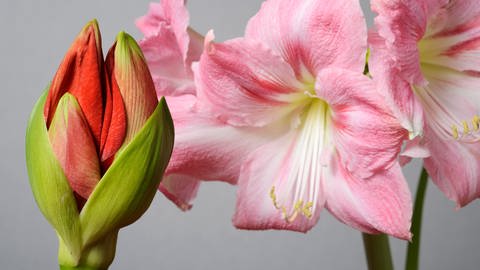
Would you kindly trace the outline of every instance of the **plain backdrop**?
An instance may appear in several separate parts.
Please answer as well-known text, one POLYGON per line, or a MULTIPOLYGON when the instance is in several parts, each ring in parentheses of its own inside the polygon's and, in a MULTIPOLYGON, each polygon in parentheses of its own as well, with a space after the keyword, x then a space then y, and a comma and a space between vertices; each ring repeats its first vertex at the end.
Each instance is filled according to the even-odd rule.
MULTIPOLYGON (((108 49, 118 31, 125 30, 137 38, 141 38, 133 21, 147 11, 149 1, 87 0, 82 1, 64 0, 39 1, 35 0, 1 0, 0 5, 0 83, 1 87, 0 104, 0 151, 1 155, 0 174, 0 269, 5 270, 57 269, 57 240, 54 232, 38 210, 30 190, 25 167, 24 146, 24 134, 28 117, 34 103, 53 76, 64 54, 76 35, 86 22, 95 17, 99 20, 103 38, 104 50, 108 49)), ((221 183, 209 183, 202 186, 192 210, 185 213, 180 211, 159 193, 148 211, 139 221, 120 232, 116 258, 110 269, 229 269, 233 270, 256 269, 266 270, 271 269, 366 269, 361 234, 337 221, 325 210, 317 226, 307 234, 275 231, 254 232, 237 230, 230 224, 234 209, 236 187, 221 183)), ((477 201, 460 210, 455 210, 455 205, 444 197, 435 186, 429 184, 425 207, 422 245, 421 250, 421 269, 470 269, 475 270, 480 268, 480 206, 477 201)), ((206 33, 210 29, 215 29, 217 42, 242 35, 247 20, 256 13, 261 4, 261 0, 191 0, 188 5, 191 16, 191 26, 201 33, 206 33)), ((391 240, 396 269, 403 269, 406 242, 398 240, 391 240)), ((404 170, 414 193, 421 162, 416 162, 404 170)), ((368 10, 368 1, 362 1, 363 8, 368 10)), ((371 25, 372 14, 366 13, 371 25)))

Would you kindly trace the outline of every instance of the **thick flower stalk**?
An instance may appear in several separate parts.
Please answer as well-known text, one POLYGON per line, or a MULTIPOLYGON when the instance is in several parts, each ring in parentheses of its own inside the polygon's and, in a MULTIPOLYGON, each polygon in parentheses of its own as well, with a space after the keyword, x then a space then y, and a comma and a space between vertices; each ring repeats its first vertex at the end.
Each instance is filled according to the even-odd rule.
POLYGON ((370 71, 373 77, 381 82, 383 93, 398 118, 413 140, 409 142, 404 152, 406 156, 424 158, 424 165, 435 184, 452 200, 460 207, 465 205, 480 196, 480 144, 479 139, 480 109, 480 3, 475 0, 441 0, 437 1, 423 0, 372 0, 372 9, 379 14, 375 19, 376 30, 370 37, 371 52, 370 71))
POLYGON ((150 204, 167 165, 173 146, 173 124, 164 99, 158 102, 151 77, 142 52, 132 37, 122 31, 103 61, 100 33, 95 20, 85 26, 68 51, 51 84, 34 107, 26 132, 26 155, 31 187, 39 208, 56 231, 59 239, 59 264, 62 269, 107 269, 114 257, 117 236, 119 229, 132 223, 144 213, 150 204))
POLYGON ((366 24, 357 0, 315 1, 271 0, 264 3, 259 13, 250 20, 244 37, 221 43, 213 43, 213 33, 207 34, 203 53, 198 63, 192 63, 197 94, 190 101, 185 95, 169 100, 175 123, 179 123, 176 136, 186 139, 176 146, 167 172, 182 176, 185 182, 190 179, 221 180, 239 185, 237 208, 233 220, 237 227, 247 229, 285 229, 306 232, 315 225, 322 209, 326 208, 341 221, 364 232, 375 233, 383 232, 407 240, 410 236, 411 198, 396 158, 406 133, 387 109, 377 92, 375 82, 363 74, 367 44, 366 37, 366 24))

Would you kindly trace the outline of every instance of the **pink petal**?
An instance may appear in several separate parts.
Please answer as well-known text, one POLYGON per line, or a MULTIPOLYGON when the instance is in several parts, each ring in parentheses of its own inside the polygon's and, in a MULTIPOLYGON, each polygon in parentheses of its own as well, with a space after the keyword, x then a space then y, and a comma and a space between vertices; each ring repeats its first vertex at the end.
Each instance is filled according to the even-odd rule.
MULTIPOLYGON (((409 63, 398 63, 398 59, 402 59, 403 55, 396 58, 392 58, 392 45, 387 46, 386 41, 374 33, 371 33, 369 41, 371 48, 371 56, 369 60, 369 68, 374 80, 378 83, 380 94, 385 97, 386 104, 392 111, 399 120, 402 126, 410 132, 410 137, 415 137, 423 132, 423 110, 421 104, 416 98, 411 88, 411 84, 410 80, 416 81, 422 85, 426 83, 420 71, 418 60, 418 54, 416 51, 404 52, 408 58, 413 55, 417 55, 415 59, 408 60, 409 63), (418 74, 414 75, 403 74, 404 72, 418 74), (416 79, 408 77, 416 75, 416 79)), ((414 45, 409 45, 413 51, 417 49, 412 47, 414 45)))
POLYGON ((185 63, 182 58, 182 54, 174 36, 170 29, 163 27, 159 29, 156 35, 147 38, 141 41, 140 45, 144 53, 154 81, 157 94, 157 96, 164 96, 188 94, 195 94, 196 90, 193 80, 193 74, 190 67, 185 66, 185 63))
POLYGON ((331 178, 326 187, 327 191, 326 207, 333 215, 346 224, 364 232, 371 233, 385 233, 401 239, 409 240, 411 237, 410 229, 412 212, 412 207, 411 196, 406 181, 403 176, 399 165, 397 163, 387 170, 381 171, 367 179, 360 179, 356 178, 343 168, 340 163, 337 161, 332 163, 332 173, 331 178))
POLYGON ((427 127, 424 135, 427 139, 426 145, 429 149, 431 153, 430 157, 425 159, 425 166, 430 176, 434 182, 447 197, 457 203, 458 207, 464 206, 473 200, 480 197, 480 142, 470 143, 462 143, 453 139, 447 140, 441 138, 427 127))
POLYGON ((211 118, 209 113, 198 110, 195 105, 196 97, 189 95, 174 97, 166 97, 175 125, 175 146, 166 173, 166 178, 160 188, 169 198, 183 209, 188 209, 192 200, 195 196, 199 179, 204 180, 222 180, 233 184, 237 182, 242 162, 251 151, 275 136, 274 130, 259 133, 258 129, 246 128, 235 128, 211 118), (182 181, 175 184, 174 181, 182 181))
POLYGON ((366 43, 366 23, 359 2, 355 0, 328 0, 324 1, 308 0, 303 1, 293 0, 271 0, 264 2, 260 10, 248 23, 245 36, 249 39, 255 39, 263 42, 281 56, 293 67, 297 76, 301 77, 306 71, 314 75, 321 69, 330 65, 362 72, 365 63, 366 43))
POLYGON ((297 81, 291 67, 278 56, 263 45, 255 41, 244 39, 236 39, 217 44, 209 43, 198 65, 194 69, 199 99, 209 105, 214 113, 223 121, 236 126, 263 126, 281 118, 290 113, 294 107, 289 105, 294 100, 304 96, 305 87, 297 81))
POLYGON ((423 88, 417 87, 416 92, 421 102, 425 112, 425 124, 429 126, 440 138, 449 140, 453 138, 468 142, 476 141, 480 139, 480 132, 478 132, 478 123, 475 123, 480 111, 480 92, 478 88, 480 84, 480 78, 467 73, 459 72, 446 68, 437 67, 425 69, 425 76, 429 79, 429 84, 423 88))
POLYGON ((170 200, 178 206, 181 210, 186 211, 191 209, 192 205, 191 203, 196 196, 200 185, 200 181, 196 178, 184 175, 174 174, 170 174, 164 178, 160 184, 159 190, 170 200))
MULTIPOLYGON (((325 198, 324 194, 325 168, 321 161, 329 158, 328 151, 321 146, 321 138, 314 135, 324 133, 319 130, 313 131, 304 128, 295 132, 291 132, 284 136, 260 147, 249 155, 242 167, 239 182, 236 211, 233 220, 235 226, 242 229, 257 230, 274 229, 307 232, 317 223, 325 198)), ((324 128, 319 123, 317 129, 324 128)))
MULTIPOLYGON (((94 139, 90 131, 88 123, 74 96, 67 93, 60 100, 48 131, 53 150, 65 174, 73 191, 83 199, 83 201, 86 201, 100 179, 100 167, 94 139)), ((81 201, 78 206, 81 206, 81 201)))
POLYGON ((136 23, 139 29, 144 33, 145 37, 140 43, 152 73, 158 96, 169 95, 194 94, 195 90, 191 65, 193 61, 198 61, 203 50, 203 37, 193 30, 188 28, 189 20, 189 15, 183 0, 164 0, 159 4, 152 2, 148 14, 138 19, 136 23))
POLYGON ((360 177, 367 177, 379 170, 383 170, 390 167, 397 159, 404 138, 407 134, 398 122, 383 105, 383 100, 379 95, 373 81, 360 73, 353 72, 346 70, 329 68, 322 71, 317 78, 317 94, 329 104, 333 121, 335 146, 342 161, 350 173, 360 177))

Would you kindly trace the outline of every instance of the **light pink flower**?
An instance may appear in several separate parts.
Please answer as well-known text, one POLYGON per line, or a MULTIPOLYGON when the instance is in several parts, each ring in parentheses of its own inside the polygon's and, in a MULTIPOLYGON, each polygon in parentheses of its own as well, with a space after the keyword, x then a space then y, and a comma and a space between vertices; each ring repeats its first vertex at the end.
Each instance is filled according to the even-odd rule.
POLYGON ((137 20, 137 26, 144 33, 145 37, 140 43, 154 79, 156 90, 159 97, 164 94, 170 109, 175 126, 175 147, 168 167, 159 189, 181 209, 186 210, 191 209, 191 201, 195 198, 200 184, 199 180, 222 180, 235 184, 238 178, 241 162, 253 147, 261 144, 266 139, 258 138, 253 131, 250 139, 245 135, 249 129, 237 129, 226 125, 209 114, 196 107, 196 93, 191 66, 193 61, 198 61, 203 50, 203 37, 188 27, 189 21, 189 16, 183 0, 163 0, 159 3, 152 3, 148 14, 137 20), (243 138, 241 142, 236 141, 239 136, 243 138), (222 147, 222 152, 215 151, 222 147))
POLYGON ((425 166, 433 180, 446 195, 460 206, 464 206, 480 195, 480 148, 479 139, 480 73, 480 3, 475 0, 421 0, 372 0, 372 9, 379 14, 374 21, 378 32, 372 34, 370 40, 372 51, 370 63, 370 70, 374 78, 382 80, 386 97, 402 124, 410 133, 410 137, 421 136, 408 143, 406 155, 425 158, 425 166))
MULTIPOLYGON (((178 173, 202 179, 220 179, 239 183, 237 208, 233 220, 237 227, 247 229, 285 229, 306 232, 317 222, 321 209, 325 207, 341 221, 357 229, 371 233, 383 232, 407 240, 410 236, 411 199, 409 191, 397 161, 397 156, 405 134, 395 118, 386 112, 372 80, 362 74, 366 50, 366 27, 358 0, 313 1, 271 0, 264 3, 259 13, 250 20, 244 37, 221 43, 212 43, 213 34, 207 35, 205 49, 199 63, 194 65, 198 101, 194 106, 200 112, 196 118, 185 115, 180 127, 191 125, 190 147, 184 147, 184 159, 172 158, 172 166, 179 168, 178 173), (188 164, 185 160, 195 156, 195 161, 188 166, 175 164, 188 164), (211 144, 208 137, 216 137, 217 144, 211 144), (195 129, 203 123, 203 129, 195 129)), ((175 109, 176 104, 168 104, 175 109)))

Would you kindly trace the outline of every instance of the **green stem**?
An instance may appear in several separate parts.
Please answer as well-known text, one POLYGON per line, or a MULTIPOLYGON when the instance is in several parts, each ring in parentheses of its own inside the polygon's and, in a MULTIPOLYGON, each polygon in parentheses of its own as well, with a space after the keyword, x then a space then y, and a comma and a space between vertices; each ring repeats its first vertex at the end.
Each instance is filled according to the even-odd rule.
POLYGON ((427 171, 423 167, 419 180, 416 195, 412 220, 412 224, 411 231, 413 235, 411 242, 407 245, 407 252, 405 270, 417 270, 419 265, 419 258, 420 244, 422 217, 424 201, 425 194, 427 185, 428 175, 427 171))
POLYGON ((363 240, 366 257, 369 270, 393 270, 393 265, 391 256, 388 236, 383 234, 375 235, 363 233, 363 240))

